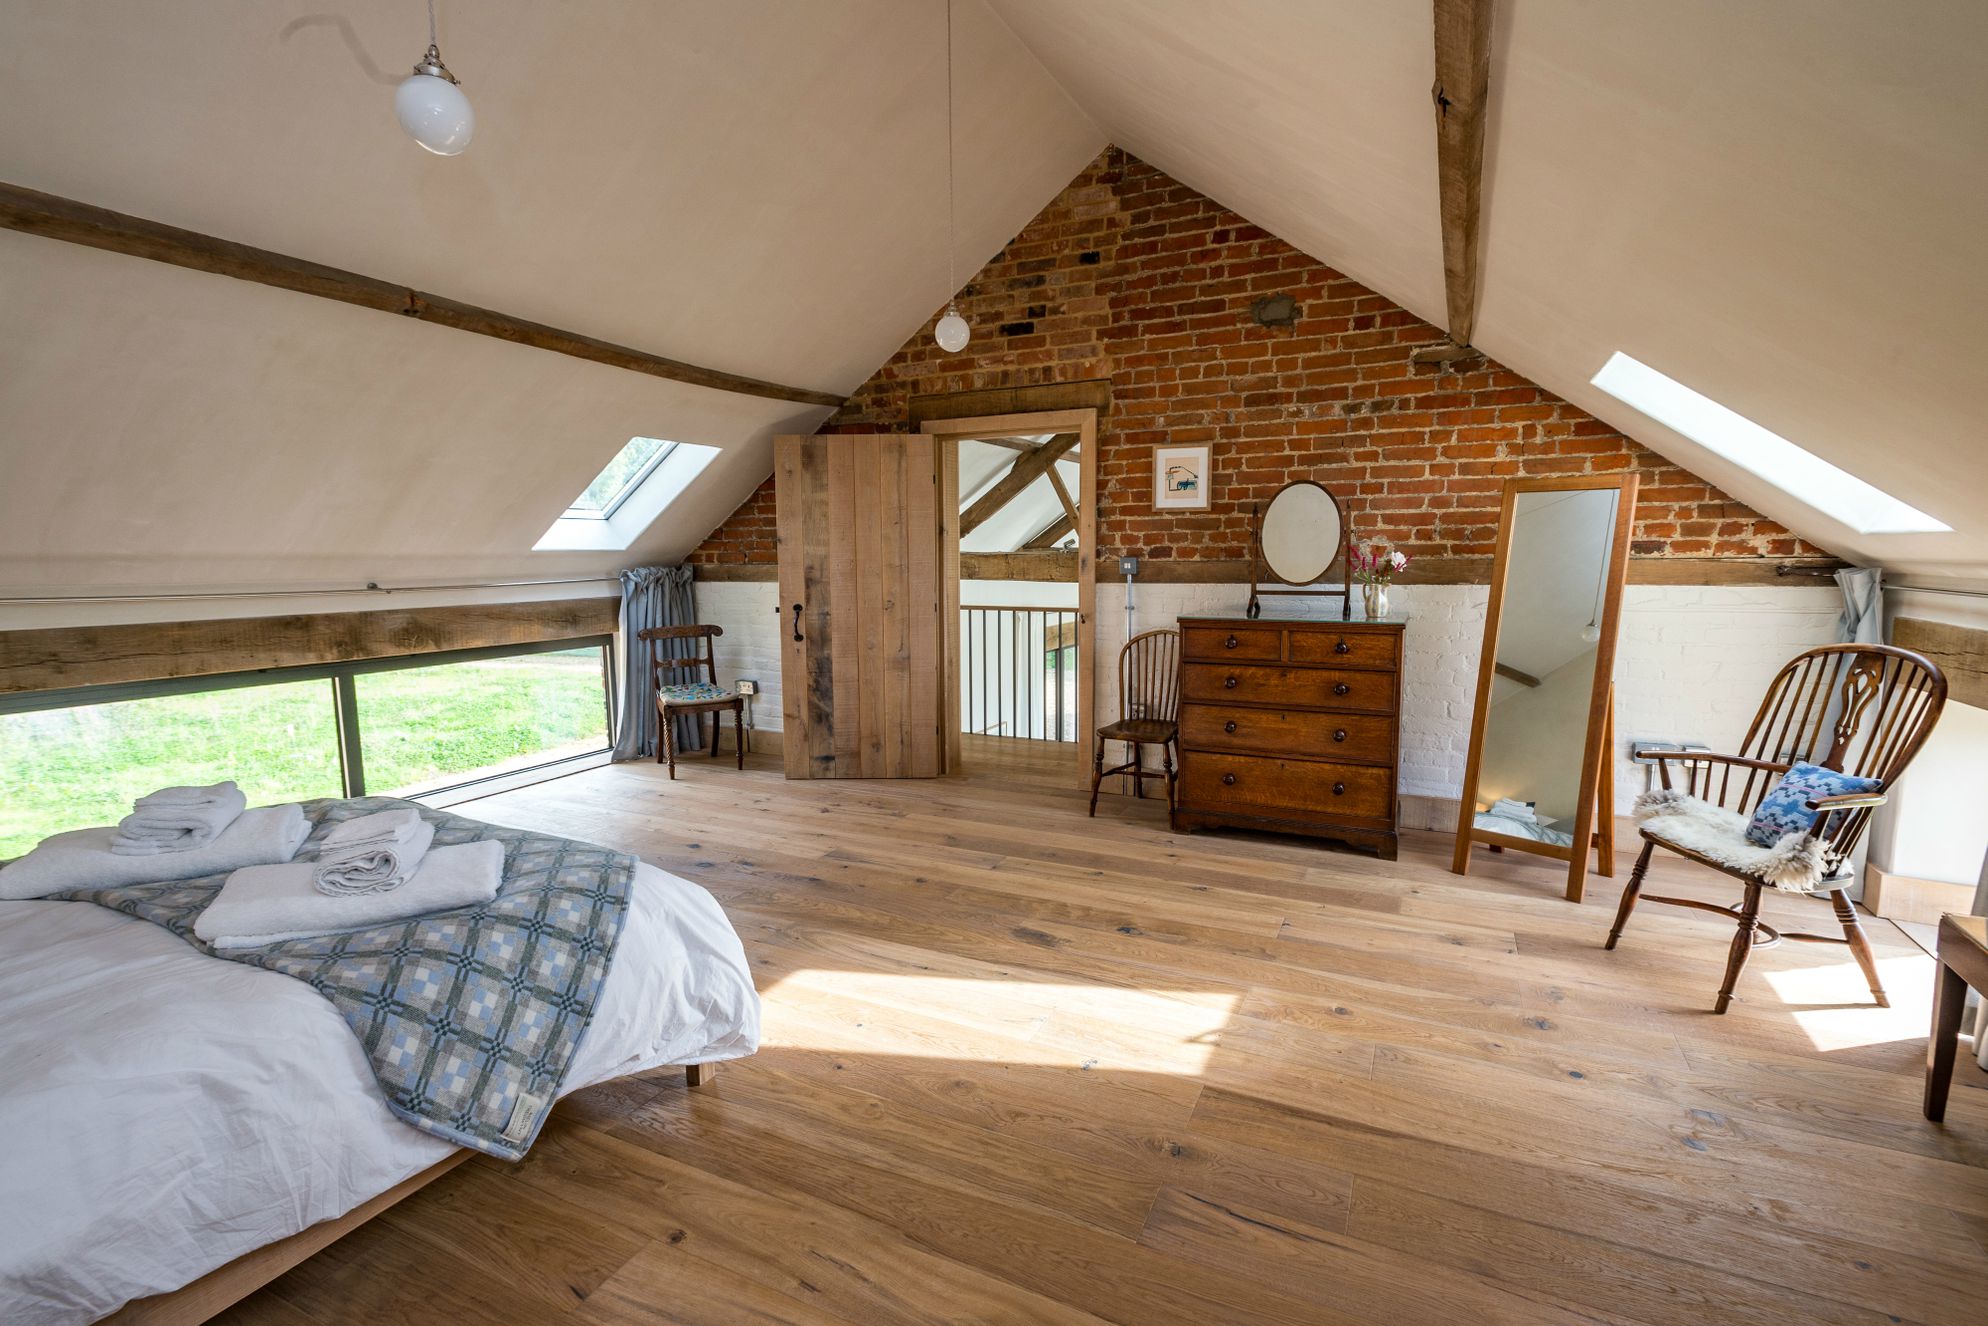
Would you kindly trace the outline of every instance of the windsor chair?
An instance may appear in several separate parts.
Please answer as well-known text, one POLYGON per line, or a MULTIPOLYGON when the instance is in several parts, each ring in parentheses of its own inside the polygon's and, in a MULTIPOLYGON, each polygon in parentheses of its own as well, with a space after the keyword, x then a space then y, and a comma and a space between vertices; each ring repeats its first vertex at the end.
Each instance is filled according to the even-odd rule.
POLYGON ((658 713, 657 763, 667 763, 670 779, 674 781, 677 752, 673 719, 686 714, 694 716, 701 726, 701 715, 711 713, 710 755, 718 756, 722 712, 730 710, 734 717, 738 769, 742 769, 748 741, 743 720, 745 697, 716 683, 714 639, 724 633, 720 626, 702 624, 648 628, 636 632, 637 639, 647 645, 647 664, 658 713), (670 654, 668 641, 692 640, 692 653, 682 658, 670 654), (665 682, 665 674, 673 675, 689 673, 689 682, 665 682))
POLYGON ((1164 776, 1170 810, 1174 804, 1176 777, 1179 631, 1159 628, 1128 639, 1119 656, 1120 719, 1097 729, 1089 814, 1095 815, 1100 786, 1104 777, 1122 774, 1132 777, 1137 797, 1144 798, 1144 779, 1164 776), (1120 741, 1127 745, 1127 761, 1107 770, 1104 765, 1106 741, 1120 741), (1142 758, 1145 745, 1160 745, 1164 775, 1143 768, 1142 758))
POLYGON ((1842 931, 1841 936, 1779 931, 1759 921, 1762 889, 1769 886, 1761 870, 1737 866, 1667 837, 1661 818, 1642 826, 1643 844, 1605 946, 1613 951, 1638 900, 1716 912, 1738 922, 1714 1013, 1725 1013, 1752 949, 1788 940, 1848 945, 1878 1005, 1889 1007, 1872 952, 1846 890, 1853 882, 1850 860, 1872 814, 1923 744, 1943 708, 1948 684, 1936 664, 1908 650, 1873 644, 1843 644, 1810 649, 1787 664, 1772 682, 1737 754, 1673 751, 1652 752, 1664 791, 1684 793, 1687 812, 1726 811, 1735 836, 1794 761, 1806 761, 1834 771, 1879 780, 1875 791, 1819 797, 1806 804, 1817 813, 1802 847, 1820 861, 1819 875, 1809 893, 1827 897, 1842 931), (1740 882, 1744 894, 1736 907, 1640 892, 1654 851, 1659 846, 1723 873, 1740 882), (1684 787, 1673 789, 1671 767, 1683 764, 1684 787))

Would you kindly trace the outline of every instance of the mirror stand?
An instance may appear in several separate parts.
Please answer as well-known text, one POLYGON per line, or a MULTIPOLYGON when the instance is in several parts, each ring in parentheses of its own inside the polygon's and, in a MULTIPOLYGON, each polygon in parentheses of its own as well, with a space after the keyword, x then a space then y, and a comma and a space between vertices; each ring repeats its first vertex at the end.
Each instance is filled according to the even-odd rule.
POLYGON ((1592 850, 1598 874, 1614 873, 1613 665, 1637 487, 1635 475, 1513 479, 1506 482, 1493 564, 1465 778, 1458 815, 1452 870, 1465 875, 1473 845, 1532 854, 1567 862, 1566 898, 1581 901, 1592 850))
POLYGON ((1253 505, 1250 566, 1251 588, 1245 615, 1252 620, 1260 617, 1265 596, 1341 598, 1341 620, 1351 619, 1350 565, 1354 539, 1335 496, 1322 485, 1310 480, 1296 480, 1286 484, 1268 502, 1253 505), (1336 564, 1341 567, 1341 582, 1337 588, 1314 588, 1336 564), (1330 532, 1327 538, 1315 541, 1331 548, 1319 565, 1317 550, 1309 536, 1313 529, 1330 532))

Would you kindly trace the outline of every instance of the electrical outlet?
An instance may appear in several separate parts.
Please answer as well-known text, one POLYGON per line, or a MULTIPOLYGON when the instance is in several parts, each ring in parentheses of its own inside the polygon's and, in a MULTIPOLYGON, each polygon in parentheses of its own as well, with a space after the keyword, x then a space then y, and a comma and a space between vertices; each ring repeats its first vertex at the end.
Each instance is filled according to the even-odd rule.
POLYGON ((735 687, 738 693, 745 696, 756 696, 759 692, 759 683, 754 679, 741 678, 736 680, 735 687))
POLYGON ((1128 578, 1136 577, 1139 569, 1139 558, 1134 556, 1119 557, 1119 574, 1128 578))

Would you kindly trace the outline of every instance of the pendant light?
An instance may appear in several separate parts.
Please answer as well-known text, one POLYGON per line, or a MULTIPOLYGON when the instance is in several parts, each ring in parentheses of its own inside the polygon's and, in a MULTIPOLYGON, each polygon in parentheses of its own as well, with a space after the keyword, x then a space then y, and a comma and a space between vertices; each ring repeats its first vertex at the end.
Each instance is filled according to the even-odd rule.
MULTIPOLYGON (((946 53, 948 212, 948 268, 949 290, 957 292, 955 244, 953 89, 952 56, 952 0, 947 0, 946 53)), ((937 344, 947 353, 956 353, 966 346, 970 338, 970 326, 957 310, 956 298, 950 298, 944 315, 935 326, 934 333, 937 344)))
POLYGON ((1595 598, 1590 621, 1581 629, 1580 638, 1584 643, 1595 644, 1599 642, 1602 632, 1598 621, 1601 610, 1601 600, 1607 573, 1605 560, 1598 572, 1595 598))
POLYGON ((395 95, 395 113, 402 128, 425 150, 443 156, 458 156, 469 145, 474 129, 474 113, 457 80, 443 64, 438 50, 434 0, 428 0, 430 44, 421 60, 414 66, 413 73, 398 85, 395 95))

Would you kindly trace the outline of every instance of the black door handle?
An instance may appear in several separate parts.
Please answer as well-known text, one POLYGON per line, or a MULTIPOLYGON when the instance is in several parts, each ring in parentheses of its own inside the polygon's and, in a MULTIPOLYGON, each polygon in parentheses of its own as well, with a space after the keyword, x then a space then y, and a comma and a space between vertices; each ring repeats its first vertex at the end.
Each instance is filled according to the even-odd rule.
POLYGON ((1346 640, 1342 638, 1335 644, 1335 653, 1344 654, 1350 652, 1350 646, 1346 640))
POLYGON ((1333 786, 1333 791, 1334 795, 1343 795, 1345 791, 1345 784, 1342 782, 1336 782, 1333 786))
POLYGON ((1233 635, 1229 635, 1225 642, 1225 647, 1231 650, 1239 646, 1239 640, 1233 635))
POLYGON ((1236 782, 1236 775, 1232 773, 1225 773, 1221 780, 1224 785, 1233 786, 1236 782))
POLYGON ((803 611, 803 604, 797 603, 791 606, 794 615, 792 640, 799 642, 804 639, 800 626, 801 615, 803 611))
POLYGON ((1235 721, 1231 720, 1225 723, 1224 728, 1224 732, 1233 734, 1237 729, 1237 725, 1235 721))
POLYGON ((1333 740, 1336 742, 1342 742, 1346 740, 1348 733, 1346 729, 1336 729, 1333 734, 1333 740))
POLYGON ((1334 685, 1334 694, 1340 696, 1345 696, 1350 690, 1350 686, 1346 683, 1342 682, 1334 685))
POLYGON ((1237 686, 1238 682, 1238 678, 1233 675, 1229 675, 1225 680, 1224 684, 1225 688, 1233 688, 1237 686))

